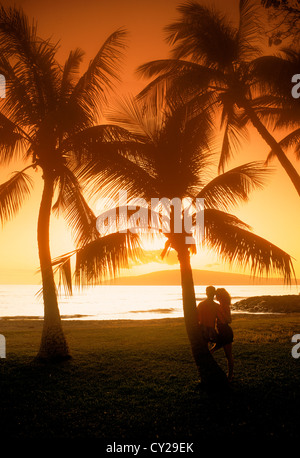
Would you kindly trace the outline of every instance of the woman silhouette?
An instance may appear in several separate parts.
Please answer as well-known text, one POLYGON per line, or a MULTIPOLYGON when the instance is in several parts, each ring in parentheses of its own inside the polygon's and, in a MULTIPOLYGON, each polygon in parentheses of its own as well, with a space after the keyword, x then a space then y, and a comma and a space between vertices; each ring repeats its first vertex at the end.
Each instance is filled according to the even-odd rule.
POLYGON ((231 326, 228 324, 231 323, 231 312, 230 310, 231 298, 228 292, 223 288, 218 288, 216 291, 216 298, 219 303, 217 310, 217 328, 218 336, 216 344, 212 347, 211 352, 215 351, 222 347, 224 348, 225 355, 227 359, 228 367, 228 380, 231 381, 233 377, 233 356, 232 352, 233 332, 231 326))

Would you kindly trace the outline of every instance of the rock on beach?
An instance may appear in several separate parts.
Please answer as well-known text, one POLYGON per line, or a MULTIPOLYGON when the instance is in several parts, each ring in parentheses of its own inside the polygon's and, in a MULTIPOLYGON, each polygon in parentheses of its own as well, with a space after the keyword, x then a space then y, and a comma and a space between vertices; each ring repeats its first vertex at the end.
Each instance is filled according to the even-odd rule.
POLYGON ((232 304, 232 310, 241 312, 264 313, 295 313, 300 312, 300 294, 298 295, 293 295, 267 296, 269 295, 261 296, 256 296, 244 299, 232 304))

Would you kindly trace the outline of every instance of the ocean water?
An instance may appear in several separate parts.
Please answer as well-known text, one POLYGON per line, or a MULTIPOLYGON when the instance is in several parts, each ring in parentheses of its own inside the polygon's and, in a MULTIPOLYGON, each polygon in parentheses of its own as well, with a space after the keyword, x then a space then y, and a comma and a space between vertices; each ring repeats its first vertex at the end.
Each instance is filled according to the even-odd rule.
MULTIPOLYGON (((111 320, 128 319, 133 320, 183 317, 181 286, 140 286, 102 285, 93 287, 87 287, 81 290, 75 289, 71 297, 66 296, 63 291, 59 296, 59 306, 62 319, 69 320, 77 319, 84 320, 111 320)), ((0 285, 0 318, 11 317, 34 317, 43 318, 43 302, 41 298, 39 285, 0 285)), ((270 295, 300 294, 296 286, 287 287, 287 286, 260 285, 230 286, 225 286, 231 296, 233 304, 242 299, 253 296, 270 295)), ((205 286, 195 286, 197 302, 205 298, 205 286)), ((214 285, 219 288, 224 285, 214 285)))

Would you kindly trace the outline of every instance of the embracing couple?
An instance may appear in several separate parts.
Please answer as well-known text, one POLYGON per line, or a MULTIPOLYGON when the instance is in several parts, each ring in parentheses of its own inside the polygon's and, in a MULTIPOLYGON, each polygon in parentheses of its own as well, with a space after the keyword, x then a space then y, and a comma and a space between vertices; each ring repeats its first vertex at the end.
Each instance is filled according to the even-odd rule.
POLYGON ((229 323, 231 323, 231 312, 230 310, 231 298, 228 292, 223 288, 216 289, 212 286, 208 286, 206 289, 207 298, 199 303, 197 307, 199 324, 203 337, 207 344, 211 343, 215 344, 210 348, 211 354, 223 346, 228 365, 228 380, 231 381, 233 376, 233 357, 232 352, 233 332, 229 323), (218 302, 217 303, 214 299, 215 297, 218 302))

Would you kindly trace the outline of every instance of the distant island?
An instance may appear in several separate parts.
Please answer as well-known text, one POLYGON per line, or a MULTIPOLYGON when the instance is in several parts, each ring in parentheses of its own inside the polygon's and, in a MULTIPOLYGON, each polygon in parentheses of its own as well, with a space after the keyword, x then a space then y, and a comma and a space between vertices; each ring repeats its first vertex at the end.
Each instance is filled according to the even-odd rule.
MULTIPOLYGON (((198 270, 193 270, 194 284, 199 286, 212 284, 215 285, 283 285, 284 283, 283 279, 273 278, 255 278, 242 274, 204 270, 198 270)), ((113 280, 106 281, 105 284, 118 285, 166 285, 164 286, 173 285, 181 285, 180 276, 180 269, 168 270, 158 271, 146 274, 134 276, 127 276, 119 277, 113 280)), ((298 285, 300 280, 297 280, 298 285)))

